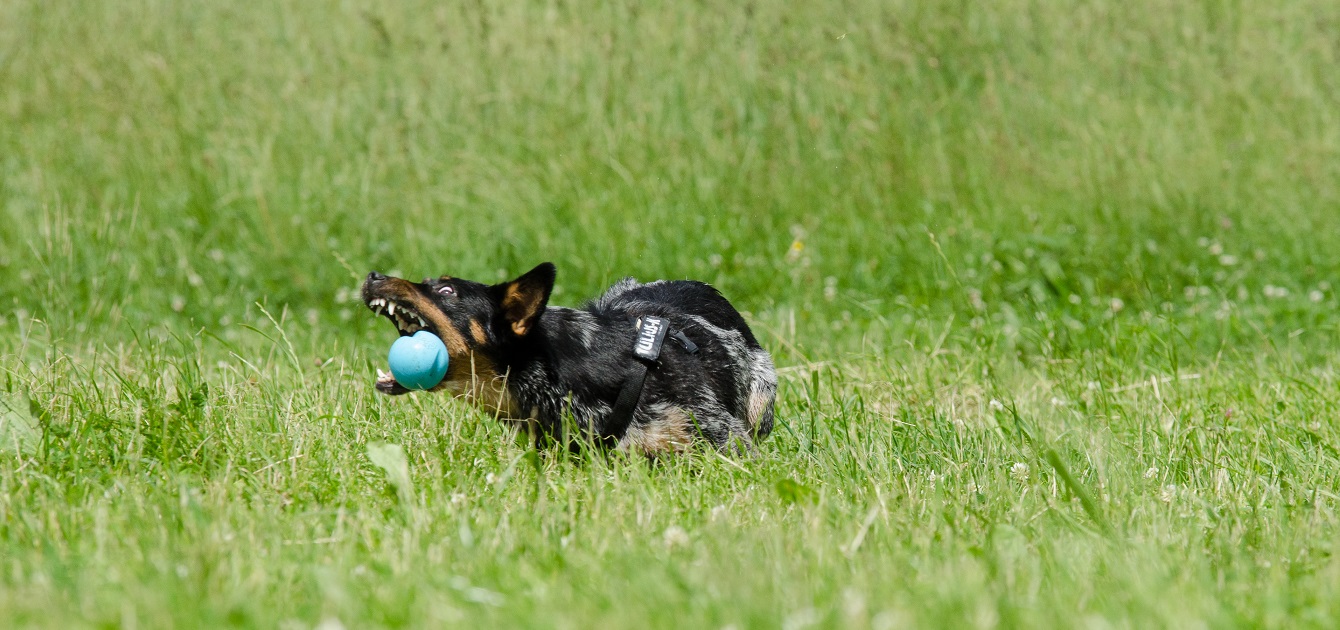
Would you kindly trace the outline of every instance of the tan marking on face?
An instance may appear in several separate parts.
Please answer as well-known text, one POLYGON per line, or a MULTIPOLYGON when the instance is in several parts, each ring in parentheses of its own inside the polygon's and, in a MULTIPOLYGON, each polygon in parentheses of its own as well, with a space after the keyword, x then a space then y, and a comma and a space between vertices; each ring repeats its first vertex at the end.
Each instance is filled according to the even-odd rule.
POLYGON ((645 424, 634 422, 628 428, 615 449, 626 452, 636 452, 649 456, 682 452, 688 449, 692 442, 693 420, 685 411, 675 406, 662 405, 651 409, 655 420, 645 424))
POLYGON ((487 339, 483 326, 479 320, 472 319, 469 324, 472 339, 474 340, 477 345, 486 345, 487 339))
POLYGON ((478 407, 484 412, 508 420, 522 420, 516 416, 520 410, 511 395, 507 383, 507 375, 499 373, 495 365, 485 357, 470 351, 460 358, 452 357, 447 374, 442 382, 429 391, 444 391, 478 407))
POLYGON ((420 296, 413 296, 409 299, 404 300, 410 303, 411 307, 420 314, 446 346, 449 354, 453 361, 469 352, 469 347, 464 336, 446 316, 430 301, 420 296))

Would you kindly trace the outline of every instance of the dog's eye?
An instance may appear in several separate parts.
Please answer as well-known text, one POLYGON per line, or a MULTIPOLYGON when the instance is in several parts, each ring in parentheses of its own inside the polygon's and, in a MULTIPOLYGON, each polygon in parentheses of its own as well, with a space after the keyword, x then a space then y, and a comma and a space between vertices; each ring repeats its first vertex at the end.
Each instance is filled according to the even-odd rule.
POLYGON ((453 286, 448 285, 444 285, 436 289, 437 293, 443 296, 450 296, 455 295, 455 290, 453 286))

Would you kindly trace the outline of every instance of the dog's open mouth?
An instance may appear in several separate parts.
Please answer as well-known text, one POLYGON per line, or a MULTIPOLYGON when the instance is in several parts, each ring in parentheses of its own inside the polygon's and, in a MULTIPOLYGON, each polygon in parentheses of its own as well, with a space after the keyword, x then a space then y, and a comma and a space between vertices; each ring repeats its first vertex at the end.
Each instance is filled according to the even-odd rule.
POLYGON ((396 326, 400 336, 409 336, 420 330, 426 330, 437 334, 421 315, 411 307, 402 302, 387 298, 375 298, 366 302, 369 309, 388 318, 396 326))
MULTIPOLYGON (((434 334, 438 334, 433 325, 428 322, 425 317, 405 302, 389 297, 377 297, 366 300, 367 307, 374 312, 384 316, 394 324, 400 337, 409 336, 421 330, 426 330, 434 334)), ((398 383, 390 373, 378 368, 375 387, 383 393, 394 395, 410 392, 398 383)))

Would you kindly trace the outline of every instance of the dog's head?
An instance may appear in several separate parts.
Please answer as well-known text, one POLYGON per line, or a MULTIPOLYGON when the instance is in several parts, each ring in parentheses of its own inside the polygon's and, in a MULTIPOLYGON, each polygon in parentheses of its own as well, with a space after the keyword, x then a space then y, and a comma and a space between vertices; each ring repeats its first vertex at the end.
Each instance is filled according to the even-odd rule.
MULTIPOLYGON (((446 379, 433 390, 448 389, 467 394, 472 393, 480 382, 495 381, 503 376, 497 370, 499 353, 509 346, 533 333, 546 307, 556 276, 556 268, 550 263, 543 263, 512 281, 491 285, 451 277, 427 278, 419 283, 371 272, 362 286, 362 298, 369 309, 392 321, 401 337, 426 329, 440 338, 448 349, 450 363, 446 379)), ((379 375, 376 388, 386 394, 402 394, 408 392, 388 375, 379 375)))

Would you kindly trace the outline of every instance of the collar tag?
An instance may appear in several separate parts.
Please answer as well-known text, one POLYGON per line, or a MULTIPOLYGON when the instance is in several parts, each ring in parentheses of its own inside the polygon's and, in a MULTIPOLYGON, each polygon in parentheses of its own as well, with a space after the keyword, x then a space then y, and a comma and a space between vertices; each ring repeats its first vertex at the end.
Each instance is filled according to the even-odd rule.
POLYGON ((633 350, 636 356, 647 361, 654 361, 659 357, 669 326, 668 319, 652 316, 644 316, 637 322, 637 335, 633 350))

